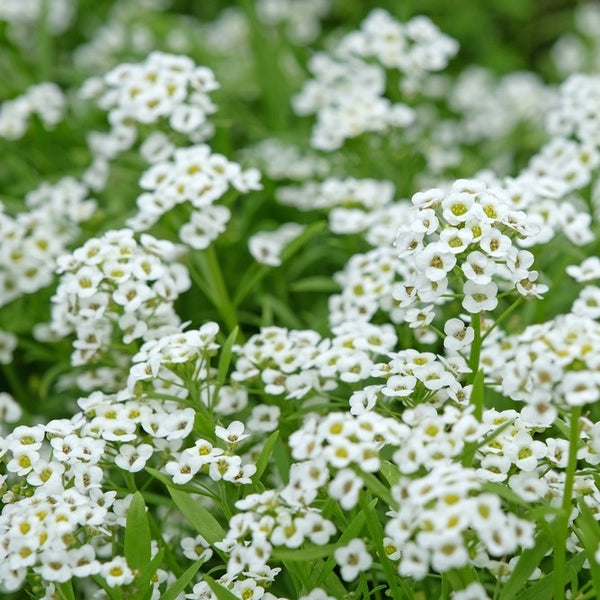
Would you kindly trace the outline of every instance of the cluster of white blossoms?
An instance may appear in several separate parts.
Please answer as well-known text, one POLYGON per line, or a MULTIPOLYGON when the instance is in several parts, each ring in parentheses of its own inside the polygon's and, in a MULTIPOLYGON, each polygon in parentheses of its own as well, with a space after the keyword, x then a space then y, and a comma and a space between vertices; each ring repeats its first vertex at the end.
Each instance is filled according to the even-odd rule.
POLYGON ((251 434, 244 432, 244 424, 239 421, 233 421, 228 427, 216 426, 214 435, 221 444, 228 446, 224 449, 202 438, 196 439, 194 446, 172 454, 174 459, 170 461, 164 466, 164 471, 171 476, 175 484, 184 484, 195 478, 199 472, 206 474, 214 481, 221 481, 247 485, 252 483, 252 477, 257 471, 256 465, 251 462, 243 464, 240 456, 234 453, 237 445, 247 439, 251 434))
POLYGON ((523 123, 540 125, 547 107, 551 101, 552 95, 550 91, 538 75, 528 72, 517 72, 508 74, 496 80, 491 72, 481 67, 470 67, 462 72, 450 91, 448 102, 451 109, 460 115, 460 119, 456 121, 444 121, 440 124, 445 134, 450 123, 452 123, 452 134, 462 142, 469 144, 477 143, 490 138, 499 138, 514 130, 518 124, 523 123))
POLYGON ((274 138, 268 138, 241 152, 244 160, 254 166, 271 179, 278 180, 287 179, 295 181, 300 181, 315 177, 325 177, 329 172, 330 168, 328 162, 313 152, 303 151, 298 147, 274 138))
POLYGON ((599 351, 600 347, 600 323, 582 315, 565 314, 543 323, 529 326, 520 334, 503 338, 488 349, 486 356, 496 353, 497 359, 493 364, 483 364, 488 370, 490 376, 501 385, 502 392, 512 399, 525 402, 533 407, 551 423, 557 415, 556 407, 565 408, 595 403, 600 397, 599 351))
POLYGON ((178 296, 191 286, 187 269, 176 261, 179 251, 178 247, 166 240, 159 240, 147 234, 142 234, 139 243, 130 229, 107 231, 102 237, 89 239, 71 254, 58 257, 58 271, 61 275, 60 282, 52 299, 52 317, 50 328, 56 335, 64 337, 74 333, 77 339, 73 342, 74 351, 71 358, 73 366, 95 363, 115 340, 126 345, 137 339, 148 340, 177 329, 180 322, 173 305, 178 296))
POLYGON ((9 32, 12 38, 22 43, 27 43, 31 28, 37 26, 44 17, 44 23, 51 34, 56 35, 65 31, 69 26, 75 13, 75 0, 53 0, 49 3, 44 0, 3 0, 0 6, 0 20, 8 23, 10 27, 9 32))
POLYGON ((393 127, 408 127, 415 119, 415 112, 404 103, 393 103, 385 96, 386 69, 396 69, 402 72, 404 91, 411 92, 417 82, 429 72, 442 70, 458 49, 457 43, 442 33, 426 16, 415 17, 403 25, 384 10, 376 9, 364 20, 360 30, 346 35, 334 49, 332 54, 318 53, 308 62, 313 77, 293 100, 294 109, 299 115, 317 114, 317 122, 313 130, 312 145, 321 150, 334 150, 342 146, 345 140, 369 131, 381 132, 393 127))
POLYGON ((577 317, 596 320, 600 319, 600 287, 596 284, 600 278, 600 259, 595 256, 587 257, 580 265, 571 265, 566 268, 567 274, 577 282, 586 284, 579 293, 572 306, 570 312, 577 317), (587 283, 596 280, 595 284, 587 283))
POLYGON ((405 320, 416 326, 430 324, 435 315, 435 304, 445 303, 453 287, 462 298, 462 307, 471 314, 494 310, 498 303, 499 284, 507 290, 515 289, 524 297, 540 297, 548 287, 536 282, 539 273, 530 269, 534 260, 532 252, 518 249, 515 242, 537 232, 526 213, 514 209, 506 192, 502 188, 488 187, 482 180, 456 180, 447 192, 437 188, 413 195, 413 216, 408 223, 400 228, 395 244, 401 259, 407 261, 413 270, 413 275, 394 288, 393 293, 399 307, 406 310, 405 320), (409 315, 408 310, 421 302, 418 313, 409 315))
POLYGON ((80 232, 79 223, 90 218, 96 207, 96 201, 89 199, 87 187, 69 176, 53 184, 45 183, 25 195, 25 204, 29 210, 18 214, 14 217, 4 212, 4 206, 0 202, 0 307, 24 294, 30 294, 50 284, 53 280, 56 260, 58 256, 63 254, 80 232))
MULTIPOLYGON (((176 149, 166 146, 166 152, 173 152, 172 156, 161 157, 165 139, 155 137, 146 141, 155 143, 154 164, 140 177, 140 187, 145 191, 137 199, 138 213, 128 221, 128 225, 137 231, 148 229, 164 215, 178 206, 184 204, 186 210, 184 222, 179 229, 179 236, 182 242, 196 249, 204 249, 225 230, 225 226, 231 215, 230 210, 225 206, 213 204, 219 199, 232 187, 241 193, 261 189, 260 174, 256 169, 242 170, 238 164, 229 160, 221 154, 212 153, 208 145, 199 145, 176 149)), ((150 150, 147 145, 141 149, 148 156, 150 150)))
POLYGON ((66 100, 63 92, 55 83, 45 82, 29 87, 25 93, 11 100, 4 101, 0 106, 0 138, 15 140, 21 138, 26 134, 29 123, 33 115, 37 115, 46 129, 51 129, 63 119, 66 107, 66 100))
POLYGON ((132 358, 132 365, 129 372, 127 387, 132 393, 136 393, 137 383, 145 381, 151 381, 153 390, 157 392, 162 391, 166 393, 170 388, 175 396, 183 398, 188 396, 190 382, 196 382, 207 375, 210 357, 215 354, 219 347, 215 340, 220 327, 215 322, 207 322, 197 330, 181 331, 146 341, 132 358), (187 381, 181 380, 182 375, 186 377, 187 381))
POLYGON ((371 210, 388 205, 392 202, 394 195, 394 185, 388 181, 379 181, 372 179, 340 178, 330 177, 321 182, 309 181, 297 186, 282 186, 277 189, 277 200, 282 204, 295 207, 302 211, 323 210, 333 209, 337 207, 362 208, 371 210))
POLYGON ((282 253, 285 247, 303 232, 305 226, 295 223, 286 223, 272 231, 262 231, 252 235, 248 240, 248 247, 250 252, 256 261, 262 264, 269 266, 276 267, 281 265, 282 253))
POLYGON ((331 0, 259 0, 256 4, 256 12, 261 21, 272 26, 284 26, 286 34, 292 42, 299 44, 306 44, 317 38, 321 31, 320 20, 328 15, 330 8, 331 0))
POLYGON ((389 352, 394 348, 397 338, 393 326, 386 324, 381 326, 360 322, 341 325, 333 329, 333 338, 323 338, 314 330, 289 330, 274 326, 261 329, 261 333, 253 335, 243 346, 235 346, 234 350, 238 357, 231 379, 236 382, 245 382, 259 377, 266 394, 277 396, 284 394, 287 399, 300 399, 314 392, 323 392, 335 389, 340 382, 353 383, 369 378, 375 356, 389 352))
POLYGON ((104 455, 105 442, 87 430, 85 420, 79 415, 69 419, 51 421, 45 425, 19 426, 0 439, 0 454, 5 462, 7 474, 0 477, 3 491, 0 519, 0 585, 4 590, 17 591, 22 585, 30 568, 48 582, 64 582, 74 577, 85 577, 98 574, 111 586, 129 583, 133 578, 132 572, 122 557, 117 556, 108 561, 97 560, 110 554, 110 531, 112 526, 123 525, 127 500, 116 500, 116 491, 102 491, 104 475, 100 462, 104 455))
POLYGON ((390 540, 391 558, 398 560, 398 573, 419 580, 427 576, 431 569, 441 573, 471 564, 470 549, 475 541, 492 556, 500 557, 513 553, 519 548, 531 548, 534 544, 534 524, 504 511, 499 496, 481 491, 481 483, 473 470, 454 463, 447 463, 434 468, 425 476, 415 479, 403 477, 390 489, 398 507, 384 529, 390 540))
POLYGON ((80 91, 84 98, 95 99, 98 107, 107 112, 111 130, 108 134, 96 132, 89 135, 88 142, 94 155, 113 158, 119 153, 132 147, 138 137, 138 126, 157 123, 167 119, 171 129, 186 136, 195 141, 201 141, 205 134, 206 118, 217 109, 208 94, 218 88, 213 72, 208 67, 199 67, 188 56, 168 54, 155 51, 143 63, 122 63, 101 77, 88 79, 80 91))
POLYGON ((547 113, 547 126, 550 133, 556 136, 568 137, 573 136, 579 140, 595 147, 600 146, 600 119, 596 113, 598 102, 597 98, 600 93, 600 76, 580 74, 571 75, 561 86, 559 96, 555 106, 547 113))

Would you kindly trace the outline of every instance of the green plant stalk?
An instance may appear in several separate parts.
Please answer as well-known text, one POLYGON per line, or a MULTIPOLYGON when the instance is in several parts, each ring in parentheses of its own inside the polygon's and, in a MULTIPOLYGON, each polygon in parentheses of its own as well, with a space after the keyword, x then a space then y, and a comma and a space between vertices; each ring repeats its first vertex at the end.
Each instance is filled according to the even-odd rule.
POLYGON ((475 336, 471 346, 468 365, 471 370, 467 380, 469 384, 472 384, 477 374, 479 367, 481 348, 482 343, 480 314, 471 314, 471 327, 473 328, 475 336))
POLYGON ((554 549, 554 600, 564 600, 565 596, 566 576, 566 543, 568 535, 569 521, 572 506, 571 505, 577 462, 577 456, 579 436, 579 422, 581 414, 581 406, 571 408, 570 421, 569 448, 569 454, 565 482, 562 504, 562 513, 557 520, 557 527, 558 533, 556 537, 556 545, 554 549))
POLYGON ((498 325, 514 312, 514 311, 524 300, 524 296, 519 296, 498 318, 494 323, 485 333, 481 338, 481 342, 485 341, 485 340, 498 325))

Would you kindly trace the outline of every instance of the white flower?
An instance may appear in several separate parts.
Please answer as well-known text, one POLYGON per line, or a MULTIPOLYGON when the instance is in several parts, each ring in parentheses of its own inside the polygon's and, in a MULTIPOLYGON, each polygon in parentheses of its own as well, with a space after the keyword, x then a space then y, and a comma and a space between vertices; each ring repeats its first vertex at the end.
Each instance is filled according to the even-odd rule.
POLYGON ((226 428, 217 425, 215 428, 215 432, 216 436, 230 444, 236 444, 248 438, 252 434, 244 433, 244 424, 239 421, 234 421, 226 428))
POLYGON ((475 314, 485 311, 489 311, 495 309, 498 303, 496 295, 498 291, 497 285, 492 282, 486 285, 478 285, 471 281, 465 282, 463 290, 465 295, 462 302, 463 308, 470 313, 475 314))
POLYGON ((355 580, 359 573, 368 570, 372 563, 372 558, 367 550, 363 541, 358 538, 354 538, 348 545, 335 549, 334 556, 336 561, 341 569, 341 576, 344 581, 350 581, 355 580))
POLYGON ((474 339, 474 331, 472 327, 466 326, 462 320, 457 318, 447 320, 444 326, 444 332, 447 336, 444 340, 444 347, 450 351, 458 351, 470 345, 474 339))
POLYGON ((106 563, 102 564, 100 571, 100 574, 104 579, 109 587, 124 586, 132 582, 134 578, 134 574, 128 566, 124 557, 118 556, 106 563))

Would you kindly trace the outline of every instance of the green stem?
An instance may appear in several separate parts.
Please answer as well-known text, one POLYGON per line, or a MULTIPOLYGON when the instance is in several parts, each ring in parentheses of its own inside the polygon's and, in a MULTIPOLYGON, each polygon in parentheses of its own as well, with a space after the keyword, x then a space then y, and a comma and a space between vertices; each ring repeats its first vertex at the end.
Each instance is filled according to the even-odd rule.
POLYGON ((495 328, 513 312, 524 300, 524 296, 519 296, 498 318, 494 323, 485 333, 482 337, 481 342, 485 341, 485 340, 495 328))
POLYGON ((481 320, 479 314, 471 314, 471 327, 473 328, 475 336, 473 341, 471 347, 468 363, 471 372, 468 377, 468 383, 472 384, 476 376, 479 369, 480 355, 482 342, 481 329, 481 320))
POLYGON ((565 480, 561 514, 557 520, 557 541, 554 551, 554 600, 564 600, 565 596, 566 576, 566 542, 568 537, 569 521, 572 508, 572 498, 577 462, 577 456, 579 436, 579 422, 582 410, 580 406, 571 408, 569 442, 569 454, 565 480))

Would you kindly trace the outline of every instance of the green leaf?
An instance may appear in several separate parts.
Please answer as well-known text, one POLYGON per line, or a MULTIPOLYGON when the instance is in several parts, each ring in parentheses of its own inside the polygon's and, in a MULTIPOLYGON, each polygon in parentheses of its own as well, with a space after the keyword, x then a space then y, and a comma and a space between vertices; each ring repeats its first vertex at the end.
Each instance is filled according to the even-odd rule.
POLYGON ((589 562, 592 582, 596 597, 600 599, 600 566, 595 557, 597 551, 600 543, 600 526, 596 520, 591 510, 584 500, 580 498, 579 505, 580 514, 576 520, 577 525, 575 532, 583 545, 589 562))
POLYGON ((213 515, 196 500, 195 500, 188 494, 175 489, 172 486, 167 488, 176 505, 195 529, 200 534, 211 544, 225 539, 225 532, 213 515))
POLYGON ((382 461, 381 463, 380 470, 383 475, 390 485, 395 485, 400 481, 401 474, 397 466, 392 463, 388 461, 382 461))
POLYGON ((212 591, 217 596, 218 600, 240 600, 234 594, 217 582, 209 576, 205 574, 204 579, 208 584, 212 591))
POLYGON ((307 277, 290 284, 289 289, 293 292, 325 292, 332 293, 340 290, 340 286, 331 277, 325 276, 310 276, 312 277, 307 277))
POLYGON ((165 593, 161 595, 160 600, 175 600, 184 590, 191 581, 202 564, 205 562, 204 559, 199 559, 190 566, 174 583, 165 593))
POLYGON ((487 492, 497 495, 509 502, 525 507, 529 507, 531 505, 512 490, 504 485, 496 482, 486 482, 482 485, 482 489, 487 492))
POLYGON ((217 384, 220 388, 224 383, 226 379, 232 358, 232 348, 237 338, 239 332, 239 328, 237 325, 228 337, 222 348, 218 364, 217 377, 217 384))
POLYGON ((127 514, 124 544, 124 551, 125 557, 129 566, 132 570, 140 570, 147 566, 150 561, 151 555, 151 537, 144 499, 141 493, 138 490, 133 496, 127 514))
POLYGON ((279 431, 275 430, 268 438, 256 462, 256 473, 252 477, 253 482, 255 483, 259 482, 266 468, 279 436, 279 431))
POLYGON ((308 547, 296 549, 284 548, 277 548, 273 550, 272 557, 277 560, 284 561, 308 562, 331 556, 333 552, 337 547, 337 544, 328 544, 322 546, 312 545, 308 547))
POLYGON ((397 508, 397 504, 391 496, 390 489, 379 480, 376 476, 371 473, 365 472, 358 467, 354 467, 355 471, 364 482, 367 488, 376 496, 382 499, 386 504, 392 508, 397 508))
POLYGON ((63 600, 75 600, 75 597, 72 585, 72 581, 70 580, 66 582, 55 582, 56 588, 60 595, 63 600))
MULTIPOLYGON (((550 572, 545 576, 523 591, 517 596, 515 600, 548 600, 552 597, 554 581, 554 572, 550 572)), ((572 579, 580 570, 582 565, 585 560, 585 553, 581 552, 568 561, 566 565, 566 580, 572 579)))
MULTIPOLYGON (((344 546, 353 539, 359 536, 366 522, 366 513, 364 507, 354 518, 345 529, 335 545, 336 548, 344 546)), ((316 587, 320 586, 323 582, 333 571, 336 564, 333 552, 320 570, 315 569, 312 585, 316 587)), ((375 506, 377 500, 375 499, 368 504, 366 508, 375 506)))
POLYGON ((165 552, 164 548, 161 548, 156 554, 149 564, 144 568, 136 579, 135 583, 135 587, 138 588, 140 596, 142 597, 144 593, 151 592, 152 585, 150 580, 162 563, 165 552))
POLYGON ((387 555, 384 545, 384 533, 379 519, 376 513, 373 505, 367 504, 363 498, 360 503, 364 508, 366 515, 366 521, 367 529, 372 540, 381 565, 385 575, 385 579, 390 589, 391 598, 394 600, 400 600, 401 594, 398 584, 398 576, 393 564, 387 555))
POLYGON ((500 595, 499 600, 513 600, 524 587, 531 575, 541 562, 553 543, 543 533, 537 536, 534 547, 523 552, 520 557, 514 570, 503 587, 500 595))
POLYGON ((281 439, 278 437, 275 442, 275 451, 274 449, 273 459, 283 482, 288 484, 289 480, 290 464, 291 462, 288 450, 286 446, 281 439))

